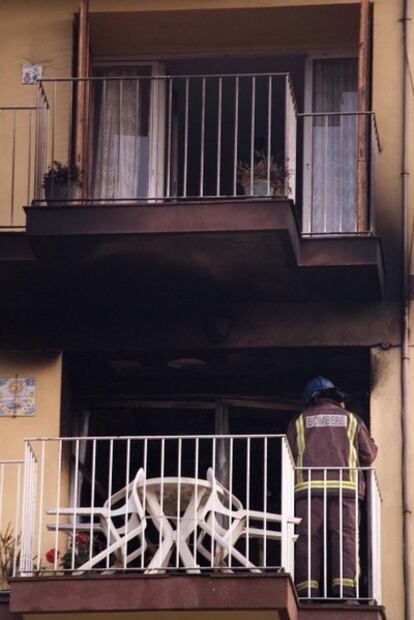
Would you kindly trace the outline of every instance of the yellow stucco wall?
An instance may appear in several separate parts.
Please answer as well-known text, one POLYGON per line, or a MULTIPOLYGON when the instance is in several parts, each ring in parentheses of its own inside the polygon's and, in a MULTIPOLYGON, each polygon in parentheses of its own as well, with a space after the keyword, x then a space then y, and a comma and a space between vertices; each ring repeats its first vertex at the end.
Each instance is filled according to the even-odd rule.
MULTIPOLYGON (((408 491, 408 505, 409 511, 407 515, 409 529, 411 585, 414 581, 414 479, 414 389, 414 309, 412 301, 409 308, 408 353, 408 382, 407 421, 408 425, 407 440, 407 451, 409 458, 407 487, 408 491)), ((408 264, 412 282, 411 287, 411 297, 414 297, 414 259, 413 242, 414 220, 414 176, 413 172, 414 156, 414 142, 412 138, 414 134, 414 96, 412 84, 413 59, 414 51, 414 33, 412 22, 408 22, 407 54, 410 64, 411 76, 407 74, 408 92, 407 109, 408 125, 407 129, 409 150, 408 157, 408 223, 407 238, 409 251, 408 264)), ((410 601, 412 611, 414 608, 414 589, 412 586, 410 601)), ((412 18, 412 1, 410 18, 412 18)))
POLYGON ((377 186, 376 221, 378 232, 382 237, 387 258, 387 271, 395 273, 396 277, 388 279, 388 293, 395 296, 397 287, 400 283, 401 273, 401 152, 402 126, 401 122, 402 100, 402 82, 403 70, 402 52, 401 3, 393 1, 375 3, 374 14, 374 38, 375 42, 373 50, 373 76, 372 107, 376 114, 382 148, 378 163, 377 186))
MULTIPOLYGON (((410 567, 411 579, 411 583, 413 583, 414 567, 414 513, 413 509, 414 503, 414 423, 413 419, 414 409, 414 387, 413 383, 414 371, 414 350, 412 346, 410 349, 410 359, 408 363, 409 388, 407 408, 407 421, 408 425, 407 440, 407 449, 409 465, 408 464, 407 480, 408 496, 407 500, 410 511, 407 516, 408 522, 410 550, 411 568, 410 567)), ((414 593, 411 588, 411 595, 410 599, 411 609, 414 609, 414 593)), ((414 328, 413 322, 411 327, 414 328)))
POLYGON ((0 417, 1 431, 1 457, 8 459, 23 458, 23 439, 31 437, 58 436, 60 429, 61 370, 61 354, 53 353, 14 354, 0 353, 0 377, 13 377, 17 375, 21 377, 35 377, 37 382, 36 391, 36 411, 34 416, 22 417, 0 417))
POLYGON ((59 0, 59 2, 51 2, 47 0, 36 0, 29 2, 17 2, 13 0, 3 0, 0 5, 0 72, 2 86, 7 84, 7 88, 1 87, 0 103, 4 105, 33 104, 33 89, 29 86, 20 85, 21 64, 25 63, 43 64, 47 75, 70 75, 72 54, 72 17, 78 5, 77 0, 59 0))
MULTIPOLYGON (((406 435, 406 449, 408 456, 408 462, 407 483, 408 495, 407 499, 408 511, 407 515, 409 531, 411 566, 411 583, 413 583, 414 575, 414 345, 413 341, 414 327, 414 320, 412 308, 413 306, 411 301, 411 305, 408 333, 408 339, 410 343, 408 351, 407 368, 408 383, 407 390, 406 417, 407 430, 406 435)), ((414 609, 414 592, 412 588, 411 595, 411 609, 414 609)))
POLYGON ((371 358, 372 375, 371 408, 371 430, 379 449, 378 456, 374 464, 377 472, 383 500, 382 512, 383 604, 387 607, 387 620, 400 620, 404 617, 403 610, 402 536, 402 497, 401 474, 401 431, 399 414, 400 410, 400 351, 398 347, 385 350, 378 347, 372 349, 371 358))
MULTIPOLYGON (((0 490, 2 498, 0 530, 4 536, 9 523, 12 527, 15 534, 23 529, 21 520, 16 521, 16 508, 21 504, 24 491, 24 485, 23 466, 21 471, 19 484, 16 466, 4 464, 2 469, 1 461, 25 459, 24 444, 24 439, 36 437, 59 437, 60 426, 61 386, 62 356, 57 353, 12 354, 0 353, 0 377, 32 377, 36 379, 35 415, 24 417, 0 417, 0 470, 1 475, 0 490)), ((49 484, 44 490, 45 505, 53 505, 56 489, 56 474, 49 471, 49 484)), ((41 547, 41 556, 51 542, 50 537, 44 537, 41 547)), ((54 456, 50 450, 49 468, 54 456)), ((67 485, 64 479, 62 487, 66 493, 67 485)), ((37 546, 32 555, 38 555, 37 546)), ((37 451, 37 458, 41 454, 37 451)))
MULTIPOLYGON (((78 4, 76 0, 60 0, 52 3, 45 0, 26 2, 16 2, 12 0, 3 0, 0 4, 0 106, 35 106, 37 90, 35 86, 21 85, 21 64, 43 64, 45 75, 70 75, 72 59, 72 18, 78 4)), ((35 162, 34 140, 29 144, 29 126, 34 137, 36 122, 34 114, 30 122, 28 111, 16 111, 16 131, 13 125, 13 112, 0 112, 0 139, 2 143, 0 154, 0 165, 2 172, 0 179, 0 225, 9 225, 13 211, 13 224, 21 226, 26 222, 22 206, 27 204, 33 195, 33 173, 28 179, 28 172, 35 162), (18 164, 14 171, 14 182, 12 178, 12 170, 13 134, 16 138, 15 160, 18 164), (14 192, 13 209, 11 205, 11 196, 14 192)), ((66 144, 62 139, 54 158, 65 160, 66 144)), ((63 115, 60 121, 65 122, 63 115)), ((68 124, 66 116, 66 128, 68 124)))

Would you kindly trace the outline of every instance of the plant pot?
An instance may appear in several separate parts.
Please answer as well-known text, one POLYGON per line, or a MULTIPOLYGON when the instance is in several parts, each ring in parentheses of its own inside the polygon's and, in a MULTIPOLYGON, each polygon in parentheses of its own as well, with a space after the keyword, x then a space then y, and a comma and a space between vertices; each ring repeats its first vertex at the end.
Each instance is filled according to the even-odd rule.
POLYGON ((263 179, 264 180, 254 180, 252 188, 250 184, 251 183, 243 184, 243 189, 246 196, 272 196, 272 185, 270 185, 270 192, 268 192, 268 184, 267 180, 263 179))
POLYGON ((66 202, 74 198, 75 192, 75 188, 74 183, 70 182, 64 183, 60 182, 55 179, 51 178, 45 178, 44 181, 45 198, 47 202, 55 203, 56 202, 66 202))

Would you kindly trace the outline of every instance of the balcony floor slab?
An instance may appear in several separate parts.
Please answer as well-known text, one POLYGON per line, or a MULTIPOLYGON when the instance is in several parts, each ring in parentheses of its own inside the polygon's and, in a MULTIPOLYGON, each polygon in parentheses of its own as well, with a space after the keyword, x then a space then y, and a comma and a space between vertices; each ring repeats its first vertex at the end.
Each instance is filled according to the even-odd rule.
POLYGON ((60 614, 65 614, 65 618, 91 618, 102 620, 115 617, 131 620, 191 620, 196 610, 199 620, 211 620, 219 618, 225 620, 254 620, 260 611, 261 620, 297 620, 297 601, 292 582, 288 575, 256 575, 252 574, 234 575, 154 575, 138 576, 126 575, 85 577, 87 576, 21 578, 13 580, 11 587, 11 611, 33 620, 41 619, 46 613, 48 618, 61 618, 60 614))
POLYGON ((197 620, 309 620, 386 620, 385 608, 368 605, 351 606, 344 604, 299 604, 290 577, 285 574, 262 575, 252 574, 226 575, 218 573, 214 575, 148 575, 86 576, 19 578, 11 582, 10 618, 27 618, 31 620, 59 620, 64 613, 67 620, 105 620, 115 617, 127 620, 191 620, 196 612, 197 620))
POLYGON ((27 237, 38 261, 67 269, 86 269, 94 273, 95 282, 107 281, 109 269, 118 283, 128 271, 127 283, 139 280, 140 290, 168 290, 169 283, 174 282, 174 289, 220 299, 275 301, 341 299, 380 299, 382 292, 384 270, 380 240, 374 236, 301 238, 294 206, 287 200, 220 201, 219 202, 123 205, 96 205, 27 207, 27 237))

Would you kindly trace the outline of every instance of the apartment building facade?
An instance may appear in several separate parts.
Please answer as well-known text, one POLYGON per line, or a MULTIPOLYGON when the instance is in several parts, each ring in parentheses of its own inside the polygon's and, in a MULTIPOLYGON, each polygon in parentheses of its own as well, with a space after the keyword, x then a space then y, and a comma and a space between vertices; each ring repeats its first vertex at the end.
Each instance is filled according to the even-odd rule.
MULTIPOLYGON (((3 561, 0 618, 82 617, 171 618, 197 617, 330 618, 409 618, 412 598, 411 487, 413 393, 410 332, 412 195, 412 103, 410 2, 314 0, 62 0, 4 0, 0 8, 0 227, 1 313, 0 388, 0 526, 3 561), (317 374, 327 376, 347 393, 347 405, 369 428, 379 448, 374 468, 339 471, 341 481, 352 475, 367 481, 365 502, 356 499, 355 555, 360 562, 353 607, 331 590, 330 558, 334 552, 324 529, 320 597, 295 590, 294 466, 285 436, 289 423, 301 409, 303 385, 317 374)), ((343 516, 339 552, 343 556, 343 516)))

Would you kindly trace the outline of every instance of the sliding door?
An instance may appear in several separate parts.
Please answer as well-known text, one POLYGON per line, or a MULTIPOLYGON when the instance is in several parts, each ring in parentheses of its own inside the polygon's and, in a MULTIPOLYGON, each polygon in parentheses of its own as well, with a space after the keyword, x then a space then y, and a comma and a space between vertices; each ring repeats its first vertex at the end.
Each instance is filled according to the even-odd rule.
POLYGON ((309 58, 307 67, 304 127, 305 131, 304 156, 304 174, 303 227, 304 233, 345 233, 357 231, 357 161, 358 95, 357 86, 358 72, 357 57, 342 58, 309 58))

